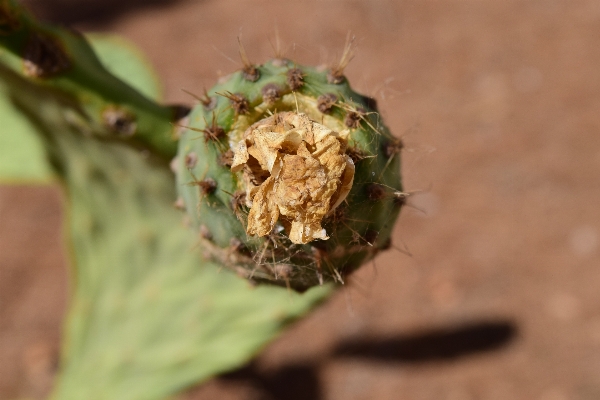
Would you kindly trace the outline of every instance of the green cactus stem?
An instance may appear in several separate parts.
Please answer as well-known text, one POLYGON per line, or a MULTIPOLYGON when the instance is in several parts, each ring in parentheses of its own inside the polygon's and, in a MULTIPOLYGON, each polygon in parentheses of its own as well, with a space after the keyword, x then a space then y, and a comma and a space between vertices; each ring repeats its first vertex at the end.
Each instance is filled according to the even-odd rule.
POLYGON ((176 106, 162 106, 152 101, 112 74, 104 67, 85 38, 77 32, 41 23, 37 21, 19 5, 12 0, 0 0, 0 59, 9 67, 23 76, 47 87, 60 90, 73 96, 86 120, 81 130, 88 135, 97 135, 107 139, 126 139, 131 142, 138 142, 142 146, 166 158, 172 158, 177 148, 175 133, 172 123, 187 113, 187 108, 176 106))

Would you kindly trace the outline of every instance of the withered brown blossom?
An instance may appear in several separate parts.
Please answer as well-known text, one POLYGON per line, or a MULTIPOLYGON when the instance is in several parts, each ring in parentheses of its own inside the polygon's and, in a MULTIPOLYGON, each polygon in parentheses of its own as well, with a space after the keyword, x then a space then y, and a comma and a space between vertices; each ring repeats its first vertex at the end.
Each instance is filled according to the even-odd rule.
POLYGON ((249 127, 234 150, 234 158, 231 168, 233 172, 243 171, 247 202, 250 209, 246 231, 250 235, 265 236, 271 233, 278 220, 282 224, 293 243, 304 244, 316 239, 325 240, 329 237, 321 225, 323 218, 337 207, 346 197, 352 187, 355 167, 352 160, 346 153, 348 131, 336 132, 310 119, 305 113, 283 112, 264 119, 249 127))

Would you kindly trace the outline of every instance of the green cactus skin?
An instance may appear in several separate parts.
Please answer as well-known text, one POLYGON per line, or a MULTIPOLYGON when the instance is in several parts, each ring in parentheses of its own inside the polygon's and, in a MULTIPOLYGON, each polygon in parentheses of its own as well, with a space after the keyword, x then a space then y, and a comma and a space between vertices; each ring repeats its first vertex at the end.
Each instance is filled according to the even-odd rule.
POLYGON ((244 69, 224 78, 202 97, 189 116, 188 128, 180 138, 178 156, 174 161, 180 198, 177 204, 186 210, 190 223, 199 233, 199 238, 207 255, 252 281, 287 286, 299 291, 328 282, 344 283, 346 276, 383 249, 389 247, 392 228, 405 199, 400 178, 400 141, 392 136, 382 122, 373 99, 354 92, 340 70, 305 67, 284 59, 275 59, 258 66, 247 65, 244 69), (285 111, 305 113, 311 119, 335 131, 350 130, 347 154, 353 159, 356 168, 352 189, 345 201, 322 222, 330 238, 302 244, 291 243, 279 223, 270 235, 262 238, 246 235, 248 209, 241 200, 244 190, 241 172, 233 173, 230 169, 233 145, 242 138, 244 131, 252 124, 268 116, 285 111))

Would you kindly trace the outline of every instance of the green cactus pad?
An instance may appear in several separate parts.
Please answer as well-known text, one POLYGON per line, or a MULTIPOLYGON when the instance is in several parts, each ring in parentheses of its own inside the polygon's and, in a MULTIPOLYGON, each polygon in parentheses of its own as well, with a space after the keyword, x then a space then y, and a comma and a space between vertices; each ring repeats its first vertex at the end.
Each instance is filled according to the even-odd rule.
POLYGON ((331 288, 318 288, 299 297, 274 287, 254 288, 231 274, 220 272, 218 265, 200 261, 196 237, 181 224, 181 216, 172 206, 174 188, 171 174, 160 165, 123 146, 91 140, 82 142, 78 137, 65 135, 58 140, 57 147, 65 156, 61 165, 71 205, 69 222, 77 283, 68 320, 61 375, 56 386, 55 399, 159 399, 245 362, 286 325, 309 310, 327 296, 331 288))
POLYGON ((193 110, 180 139, 178 157, 174 161, 181 207, 187 211, 191 225, 198 231, 206 251, 214 259, 252 281, 273 283, 302 291, 325 282, 343 283, 346 276, 389 244, 391 231, 404 199, 399 172, 401 143, 391 135, 378 114, 374 100, 354 92, 341 74, 333 76, 331 71, 296 65, 289 60, 275 59, 257 67, 251 66, 222 79, 214 88, 198 97, 201 102, 193 110), (351 158, 356 168, 352 188, 345 201, 329 213, 322 222, 329 239, 312 241, 305 244, 292 243, 289 239, 289 230, 281 216, 271 233, 263 237, 247 235, 248 202, 244 195, 246 189, 242 172, 232 172, 231 167, 233 151, 250 126, 271 116, 285 112, 300 113, 336 132, 349 131, 346 154, 351 158))

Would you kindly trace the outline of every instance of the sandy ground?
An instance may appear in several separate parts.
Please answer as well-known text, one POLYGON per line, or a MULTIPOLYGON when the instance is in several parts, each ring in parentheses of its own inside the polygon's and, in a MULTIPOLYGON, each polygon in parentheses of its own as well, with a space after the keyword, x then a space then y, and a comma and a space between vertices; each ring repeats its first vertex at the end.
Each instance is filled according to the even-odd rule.
MULTIPOLYGON (((213 380, 182 395, 186 399, 406 399, 465 400, 486 399, 593 400, 600 399, 600 83, 600 3, 596 0, 554 0, 296 1, 183 1, 142 6, 111 1, 73 8, 72 0, 37 2, 39 12, 81 28, 117 32, 131 39, 146 52, 165 83, 167 101, 191 103, 181 88, 199 92, 219 77, 240 67, 236 38, 240 34, 250 59, 258 63, 274 55, 271 44, 278 31, 285 55, 305 64, 331 63, 340 55, 348 30, 355 34, 358 51, 346 73, 358 90, 376 97, 390 128, 407 143, 403 161, 406 189, 414 193, 395 230, 394 247, 363 268, 333 300, 290 329, 245 368, 213 380)), ((51 386, 68 286, 61 236, 61 199, 57 189, 0 188, 0 399, 42 398, 51 386)))

